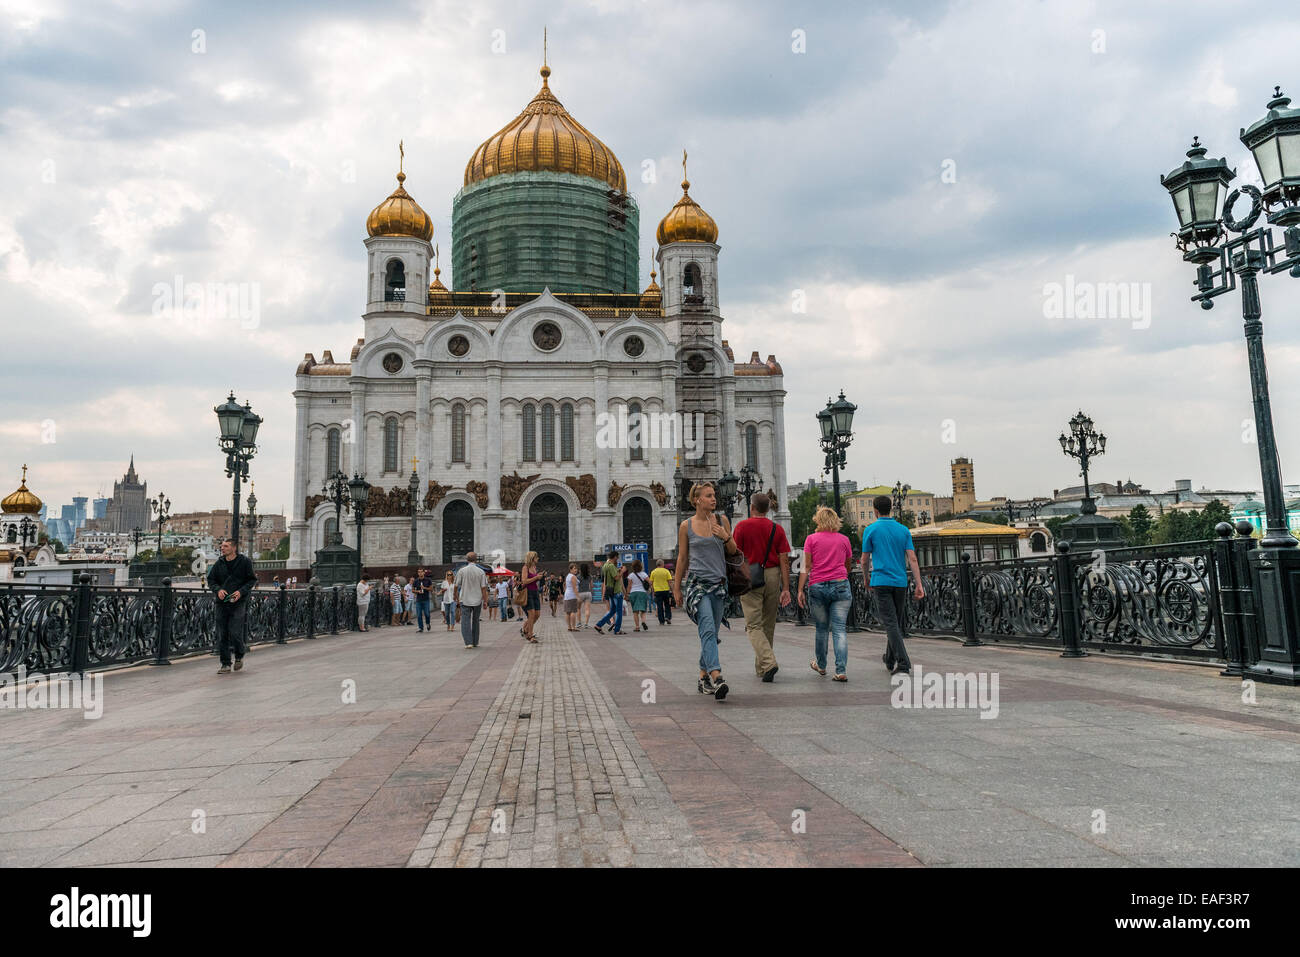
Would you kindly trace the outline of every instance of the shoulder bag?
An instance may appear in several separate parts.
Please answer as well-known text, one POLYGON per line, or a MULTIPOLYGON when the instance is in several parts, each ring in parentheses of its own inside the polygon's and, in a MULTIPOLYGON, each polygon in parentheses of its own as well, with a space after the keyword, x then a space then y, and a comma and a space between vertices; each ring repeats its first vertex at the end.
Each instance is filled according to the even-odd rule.
POLYGON ((771 550, 777 525, 773 520, 768 543, 762 558, 759 562, 750 567, 750 585, 752 589, 762 589, 765 584, 765 566, 766 560, 771 550))

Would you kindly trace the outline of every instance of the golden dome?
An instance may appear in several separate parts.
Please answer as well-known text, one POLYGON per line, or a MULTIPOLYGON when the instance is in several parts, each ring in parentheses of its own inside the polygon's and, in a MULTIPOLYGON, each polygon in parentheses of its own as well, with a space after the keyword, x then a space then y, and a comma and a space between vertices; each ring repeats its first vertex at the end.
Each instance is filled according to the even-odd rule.
POLYGON ((449 299, 451 296, 451 291, 440 281, 440 266, 438 249, 435 245, 435 261, 434 278, 428 288, 428 296, 430 300, 439 299, 449 299))
MULTIPOLYGON (((398 185, 394 192, 368 215, 366 224, 368 236, 408 236, 429 241, 433 234, 432 220, 402 186, 406 177, 399 163, 398 185)), ((404 149, 400 143, 399 148, 404 163, 404 149)))
POLYGON ((42 501, 27 489, 25 482, 27 466, 23 465, 23 477, 19 488, 14 492, 0 501, 0 510, 7 514, 23 514, 38 515, 42 506, 42 501))
POLYGON ((684 179, 682 183, 683 196, 674 206, 658 225, 656 236, 660 246, 676 242, 696 242, 715 243, 718 235, 718 225, 688 194, 690 184, 689 180, 684 179))
POLYGON ((463 184, 467 186, 496 175, 525 171, 541 171, 569 173, 601 180, 621 191, 626 191, 626 177, 623 168, 612 151, 571 116, 549 89, 550 67, 541 68, 542 88, 518 116, 477 148, 466 167, 463 184))
POLYGON ((662 299, 662 291, 656 281, 657 273, 652 267, 650 274, 650 283, 641 294, 641 298, 642 302, 648 304, 652 301, 656 301, 662 299))

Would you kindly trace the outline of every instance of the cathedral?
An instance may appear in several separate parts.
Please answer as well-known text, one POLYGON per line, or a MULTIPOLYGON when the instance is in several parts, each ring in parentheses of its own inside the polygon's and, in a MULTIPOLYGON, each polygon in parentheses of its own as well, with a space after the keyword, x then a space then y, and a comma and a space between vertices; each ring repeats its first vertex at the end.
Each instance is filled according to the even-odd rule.
MULTIPOLYGON (((444 285, 431 219, 406 189, 402 163, 395 188, 366 218, 366 305, 362 332, 345 361, 307 353, 295 372, 296 443, 289 568, 306 568, 338 530, 350 547, 357 541, 353 516, 336 530, 334 504, 322 493, 328 477, 362 475, 372 486, 363 524, 362 561, 370 568, 407 565, 413 507, 416 512, 417 550, 428 565, 449 564, 470 550, 516 564, 532 549, 546 561, 589 561, 609 544, 644 543, 652 558, 673 556, 682 498, 692 483, 751 468, 764 491, 786 489, 782 369, 774 356, 737 361, 725 337, 718 295, 719 226, 691 195, 684 178, 681 197, 659 222, 649 284, 640 289, 640 213, 616 154, 568 113, 549 87, 550 68, 543 65, 540 90, 518 116, 474 150, 452 206, 451 285, 444 285), (414 503, 409 489, 413 471, 418 481, 414 503)), ((788 502, 776 494, 775 518, 789 529, 788 502)))

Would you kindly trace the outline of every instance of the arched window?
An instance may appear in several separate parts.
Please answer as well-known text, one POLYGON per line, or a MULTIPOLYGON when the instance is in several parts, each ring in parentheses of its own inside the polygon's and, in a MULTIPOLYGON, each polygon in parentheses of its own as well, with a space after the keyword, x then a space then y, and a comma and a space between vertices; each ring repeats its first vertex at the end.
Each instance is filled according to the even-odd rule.
POLYGON ((333 516, 325 520, 324 533, 325 545, 327 546, 335 544, 335 539, 338 532, 337 521, 333 516))
POLYGON ((392 259, 387 263, 385 281, 385 301, 393 301, 400 302, 405 300, 406 283, 404 265, 400 259, 392 259))
POLYGON ((572 404, 566 403, 561 406, 560 425, 561 461, 575 461, 574 444, 574 408, 572 404))
POLYGON ((462 463, 466 461, 465 414, 465 405, 458 403, 452 407, 451 424, 451 462, 462 463))
POLYGON ((628 439, 631 460, 638 461, 643 459, 642 445, 643 441, 643 431, 641 407, 639 403, 633 403, 629 405, 628 425, 629 430, 628 439))
POLYGON ((384 426, 384 472, 398 472, 399 453, 398 444, 398 419, 389 417, 384 426))
POLYGON ((523 405, 522 414, 522 433, 521 440, 523 461, 536 461, 535 407, 532 403, 523 405))
POLYGON ((334 476, 341 469, 340 452, 341 431, 337 428, 330 428, 327 433, 326 470, 326 478, 334 476))
POLYGON ((1031 535, 1030 540, 1031 551, 1035 553, 1045 552, 1047 549, 1046 542, 1046 538, 1041 532, 1036 532, 1031 535))
POLYGON ((683 295, 688 298, 702 297, 703 290, 699 265, 692 262, 685 266, 683 278, 683 295))
POLYGON ((554 406, 548 403, 541 407, 542 461, 555 461, 555 425, 554 406))
POLYGON ((758 470, 758 441, 757 428, 751 424, 745 431, 745 464, 754 470, 758 470))

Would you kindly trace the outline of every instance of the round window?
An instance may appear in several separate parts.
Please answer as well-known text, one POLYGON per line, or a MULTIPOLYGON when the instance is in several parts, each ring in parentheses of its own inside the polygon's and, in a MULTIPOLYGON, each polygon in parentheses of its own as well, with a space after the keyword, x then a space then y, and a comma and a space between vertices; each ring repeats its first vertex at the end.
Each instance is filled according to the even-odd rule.
POLYGON ((562 337, 560 329, 556 323, 549 321, 543 321, 533 328, 533 341, 540 350, 547 352, 552 351, 559 347, 562 337))
POLYGON ((468 339, 462 335, 455 335, 448 341, 448 349, 451 355, 458 357, 463 357, 468 353, 470 346, 468 339))
POLYGON ((629 356, 634 358, 640 356, 644 353, 645 347, 643 340, 638 336, 633 335, 628 337, 624 341, 623 346, 625 353, 629 356))
POLYGON ((390 374, 397 374, 403 367, 403 359, 398 353, 389 353, 383 358, 382 363, 383 368, 390 374))
POLYGON ((698 374, 704 371, 707 364, 704 356, 700 353, 692 353, 687 358, 686 364, 689 371, 698 374))

